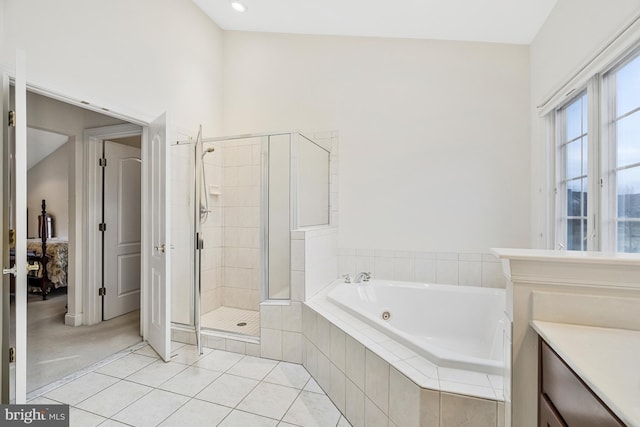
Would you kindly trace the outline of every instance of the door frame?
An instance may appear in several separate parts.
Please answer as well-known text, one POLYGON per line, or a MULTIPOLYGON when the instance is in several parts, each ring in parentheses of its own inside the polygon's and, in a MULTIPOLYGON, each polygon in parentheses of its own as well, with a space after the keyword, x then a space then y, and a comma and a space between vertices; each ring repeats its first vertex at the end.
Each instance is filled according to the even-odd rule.
MULTIPOLYGON (((138 111, 129 114, 125 113, 126 108, 107 108, 65 95, 48 88, 31 83, 27 80, 26 86, 28 91, 60 101, 77 107, 96 112, 127 122, 131 125, 138 125, 142 130, 141 150, 142 168, 142 197, 141 215, 143 219, 150 217, 151 213, 148 204, 144 202, 150 198, 150 186, 147 169, 151 162, 148 135, 149 126, 158 114, 144 114, 138 111)), ((146 295, 150 290, 150 279, 148 271, 150 267, 150 259, 153 249, 150 239, 150 232, 147 226, 143 226, 141 230, 142 235, 141 254, 142 260, 141 287, 140 329, 143 340, 147 338, 147 315, 149 311, 146 302, 146 295)), ((73 323, 66 323, 73 326, 79 326, 83 324, 88 324, 84 312, 84 295, 77 295, 76 301, 80 303, 79 314, 76 318, 70 316, 73 323)), ((81 254, 85 249, 85 236, 76 236, 76 251, 81 254)), ((86 183, 82 183, 75 189, 85 198, 86 183)), ((85 280, 86 265, 82 257, 82 277, 76 277, 76 281, 85 280)), ((83 223, 80 228, 82 235, 86 231, 83 223)), ((84 179, 82 172, 79 179, 77 175, 75 180, 84 179)), ((80 204, 84 211, 84 202, 80 204)))
MULTIPOLYGON (((82 324, 91 325, 102 322, 102 308, 101 299, 96 297, 101 286, 101 268, 103 260, 101 247, 102 237, 101 233, 98 229, 98 225, 102 220, 102 175, 98 160, 102 155, 102 145, 105 140, 134 136, 141 136, 141 156, 144 156, 142 148, 145 145, 143 127, 132 124, 123 124, 84 130, 84 216, 85 220, 83 225, 84 233, 84 245, 83 278, 84 288, 82 294, 83 307, 79 307, 81 312, 71 314, 71 316, 82 316, 82 324)), ((141 211, 144 219, 144 205, 145 195, 144 182, 142 182, 141 200, 141 211)), ((144 262, 141 253, 141 274, 143 270, 144 262)), ((141 275, 141 296, 143 292, 142 288, 144 275, 141 275)))

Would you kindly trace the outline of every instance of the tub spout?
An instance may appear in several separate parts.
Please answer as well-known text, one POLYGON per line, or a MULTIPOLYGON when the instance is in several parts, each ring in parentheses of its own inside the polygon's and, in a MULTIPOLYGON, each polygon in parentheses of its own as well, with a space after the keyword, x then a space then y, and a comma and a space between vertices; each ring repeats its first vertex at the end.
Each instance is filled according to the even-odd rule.
POLYGON ((354 283, 368 282, 371 278, 371 273, 369 272, 360 272, 362 273, 358 273, 354 281, 354 283))

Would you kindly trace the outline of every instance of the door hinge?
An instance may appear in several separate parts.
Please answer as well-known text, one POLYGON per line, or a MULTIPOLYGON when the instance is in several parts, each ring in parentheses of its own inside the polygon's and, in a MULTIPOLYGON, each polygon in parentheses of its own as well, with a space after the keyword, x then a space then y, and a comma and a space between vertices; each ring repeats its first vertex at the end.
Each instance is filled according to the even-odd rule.
POLYGON ((8 114, 8 126, 10 127, 14 127, 16 126, 15 119, 16 121, 16 116, 15 111, 9 111, 8 114))
POLYGON ((100 289, 99 287, 98 295, 101 296, 105 296, 106 294, 106 289, 105 287, 101 287, 100 289))
POLYGON ((102 167, 106 167, 107 165, 107 159, 105 158, 100 158, 99 161, 99 166, 102 167))
POLYGON ((106 223, 100 223, 99 226, 99 231, 103 232, 106 231, 107 227, 106 223))
POLYGON ((10 347, 9 350, 9 363, 11 363, 15 362, 15 354, 16 352, 14 347, 10 347))
POLYGON ((9 237, 9 245, 10 249, 16 248, 15 247, 16 240, 15 237, 15 230, 13 229, 9 229, 8 231, 9 237))
POLYGON ((603 180, 601 177, 600 182, 600 188, 603 188, 603 180))

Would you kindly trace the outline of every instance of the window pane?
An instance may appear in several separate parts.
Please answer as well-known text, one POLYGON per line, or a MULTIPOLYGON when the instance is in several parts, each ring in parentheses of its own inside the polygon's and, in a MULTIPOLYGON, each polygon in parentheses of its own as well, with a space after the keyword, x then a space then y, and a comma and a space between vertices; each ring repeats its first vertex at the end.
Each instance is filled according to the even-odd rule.
POLYGON ((587 201, 588 193, 587 178, 583 178, 581 181, 582 189, 582 201, 581 199, 582 205, 582 216, 586 217, 587 215, 587 201))
POLYGON ((638 57, 622 68, 616 73, 616 116, 619 117, 640 106, 640 57, 638 57))
POLYGON ((585 244, 586 228, 586 219, 568 219, 567 224, 567 250, 581 250, 585 249, 584 244, 585 244))
MULTIPOLYGON (((572 217, 577 217, 581 216, 583 201, 586 206, 586 187, 583 191, 583 180, 573 180, 567 182, 567 216, 572 217)), ((586 178, 584 181, 586 182, 586 178)))
POLYGON ((619 221, 617 229, 618 234, 617 239, 617 250, 621 252, 632 252, 636 253, 640 252, 640 222, 619 221))
POLYGON ((619 218, 640 218, 640 167, 639 167, 618 171, 616 178, 617 180, 617 208, 619 218))
POLYGON ((566 206, 561 206, 559 212, 566 212, 566 216, 560 220, 566 224, 567 236, 566 248, 572 250, 586 250, 586 242, 584 238, 586 233, 587 195, 588 148, 587 127, 587 94, 583 93, 579 98, 575 99, 560 111, 560 122, 564 128, 562 134, 563 138, 560 142, 561 156, 564 162, 562 166, 560 186, 565 192, 566 198, 566 206))
POLYGON ((582 102, 581 104, 582 97, 571 104, 566 108, 566 140, 570 141, 578 137, 582 134, 582 102))
POLYGON ((582 140, 577 140, 566 145, 566 179, 570 179, 578 177, 583 175, 582 168, 582 140))
POLYGON ((640 163, 640 111, 622 119, 617 122, 617 159, 616 163, 618 167, 640 163))

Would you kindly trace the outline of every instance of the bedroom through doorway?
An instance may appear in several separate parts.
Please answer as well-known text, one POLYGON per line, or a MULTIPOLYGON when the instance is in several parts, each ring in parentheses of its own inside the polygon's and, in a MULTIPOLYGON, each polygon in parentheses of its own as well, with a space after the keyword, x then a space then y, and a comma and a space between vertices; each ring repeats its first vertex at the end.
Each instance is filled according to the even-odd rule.
MULTIPOLYGON (((40 267, 28 278, 27 313, 27 393, 33 395, 40 388, 135 344, 141 341, 140 312, 140 153, 142 128, 124 121, 32 92, 27 92, 27 153, 28 160, 27 183, 27 215, 28 257, 40 267), (86 167, 86 130, 124 125, 130 131, 119 138, 101 140, 104 155, 110 157, 114 172, 102 167, 96 179, 101 184, 100 205, 94 209, 106 213, 100 223, 109 223, 103 240, 90 247, 85 243, 86 231, 93 226, 87 223, 83 195, 86 178, 83 174, 86 167), (105 274, 106 281, 99 285, 104 291, 89 296, 84 267, 86 256, 97 253, 104 259, 104 272, 115 272, 115 278, 105 274), (96 323, 86 316, 90 304, 112 311, 106 316, 101 312, 96 323), (122 296, 127 296, 128 305, 112 309, 122 296), (110 240, 109 231, 117 237, 110 240), (112 209, 120 205, 127 209, 112 209), (113 302, 105 298, 111 294, 113 302), (124 276, 125 282, 118 281, 124 276)), ((14 294, 11 294, 11 339, 15 340, 14 294)))

